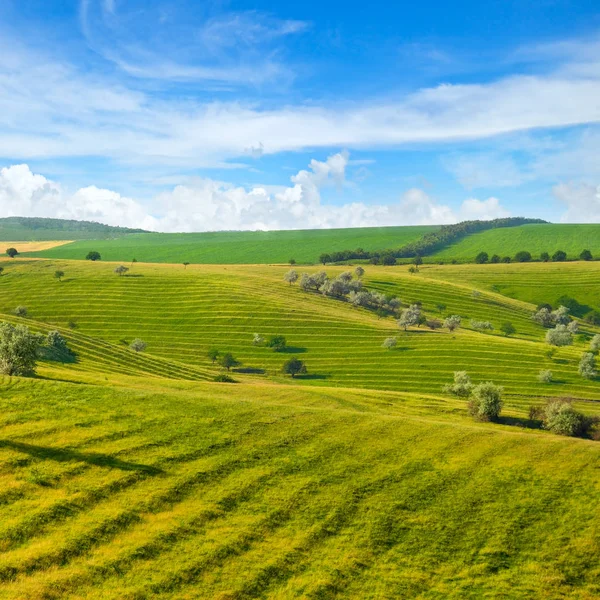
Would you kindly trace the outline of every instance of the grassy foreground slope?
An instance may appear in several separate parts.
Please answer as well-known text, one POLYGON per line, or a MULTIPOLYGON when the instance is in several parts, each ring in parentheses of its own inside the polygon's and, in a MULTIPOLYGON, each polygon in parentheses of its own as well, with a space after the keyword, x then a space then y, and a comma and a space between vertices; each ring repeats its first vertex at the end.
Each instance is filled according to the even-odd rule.
POLYGON ((600 595, 600 539, 597 524, 600 489, 597 470, 600 444, 464 420, 464 403, 395 393, 269 385, 181 384, 144 380, 128 388, 78 385, 13 378, 3 379, 0 412, 0 598, 9 600, 179 598, 244 599, 338 598, 385 599, 573 598, 592 600, 600 595))
MULTIPOLYGON (((577 373, 577 364, 593 330, 585 329, 581 339, 572 347, 559 349, 552 357, 547 355, 548 346, 543 342, 545 331, 530 320, 533 306, 486 290, 476 297, 472 295, 473 286, 453 281, 452 269, 446 282, 428 276, 425 268, 420 275, 410 276, 405 267, 367 267, 366 286, 398 295, 406 305, 420 300, 427 315, 438 317, 456 313, 462 316, 466 327, 454 333, 416 329, 401 333, 392 317, 379 319, 370 311, 286 285, 281 278, 288 267, 210 266, 134 265, 126 277, 113 274, 115 264, 5 259, 5 272, 0 278, 0 312, 9 313, 18 305, 27 306, 31 325, 40 322, 66 330, 70 320, 77 324, 76 334, 107 343, 127 354, 127 345, 138 336, 149 344, 145 355, 186 365, 208 375, 213 368, 206 355, 210 347, 232 352, 242 363, 235 376, 243 379, 247 375, 283 381, 280 370, 284 361, 294 355, 305 361, 310 373, 300 381, 304 384, 372 388, 438 394, 455 370, 467 369, 476 381, 492 379, 528 402, 539 396, 570 395, 583 398, 596 398, 600 387, 597 381, 584 380, 577 373), (254 332, 266 337, 283 333, 290 347, 282 354, 251 344, 254 332), (488 335, 469 330, 469 319, 490 320, 497 330, 488 335), (551 385, 540 384, 535 377, 544 368, 552 369, 556 382, 551 385), (504 321, 511 321, 518 331, 513 338, 505 338, 497 331, 504 321), (380 347, 387 336, 398 336, 398 347, 391 352, 380 347), (62 283, 52 278, 56 268, 66 271, 62 283), (441 303, 446 307, 441 313, 436 306, 441 303)), ((531 265, 530 282, 535 281, 537 265, 531 265)), ((343 267, 328 268, 331 276, 342 271, 343 267)), ((600 281, 600 272, 594 264, 595 279, 600 281)))
POLYGON ((551 256, 556 250, 562 250, 566 252, 569 258, 578 258, 583 249, 589 249, 595 257, 600 257, 600 224, 530 224, 515 227, 494 229, 470 235, 432 255, 437 260, 445 260, 473 261, 478 253, 484 251, 491 256, 495 254, 513 257, 519 251, 529 251, 534 258, 538 258, 542 252, 549 252, 551 256))
POLYGON ((321 253, 360 247, 381 250, 402 245, 420 238, 426 233, 439 229, 434 226, 416 226, 412 227, 389 227, 316 230, 194 233, 178 234, 134 234, 110 240, 82 241, 30 255, 50 258, 69 259, 83 259, 90 250, 99 251, 105 260, 118 261, 130 261, 134 258, 143 262, 170 263, 227 264, 253 264, 286 263, 292 258, 301 263, 317 263, 321 253))

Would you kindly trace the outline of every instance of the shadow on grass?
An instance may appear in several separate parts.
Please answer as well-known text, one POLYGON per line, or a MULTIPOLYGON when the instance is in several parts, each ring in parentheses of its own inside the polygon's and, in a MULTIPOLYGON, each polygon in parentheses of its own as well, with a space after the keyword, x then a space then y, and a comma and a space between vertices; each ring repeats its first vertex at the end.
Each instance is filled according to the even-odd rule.
POLYGON ((137 278, 144 277, 144 275, 139 273, 132 273, 128 274, 124 274, 123 277, 132 278, 137 278))
POLYGON ((79 362, 76 354, 69 350, 62 350, 54 348, 41 346, 38 350, 38 356, 41 360, 71 364, 79 362))
POLYGON ((235 372, 237 373, 248 374, 264 374, 266 373, 265 369, 260 368, 248 367, 243 367, 239 368, 235 368, 231 370, 235 372))
POLYGON ((542 429, 542 421, 540 420, 524 418, 520 418, 508 416, 499 416, 496 422, 500 424, 506 425, 526 428, 531 429, 542 429))
POLYGON ((279 354, 291 354, 304 353, 308 350, 304 347, 285 346, 286 347, 278 351, 279 354))
POLYGON ((140 471, 154 476, 165 472, 158 468, 142 464, 124 461, 106 454, 90 453, 83 453, 72 450, 47 447, 9 440, 0 440, 0 447, 8 448, 22 452, 39 459, 53 460, 59 462, 84 462, 96 466, 114 468, 126 471, 140 471))
POLYGON ((297 375, 293 378, 296 380, 324 380, 329 378, 329 375, 317 374, 305 374, 301 375, 297 375))

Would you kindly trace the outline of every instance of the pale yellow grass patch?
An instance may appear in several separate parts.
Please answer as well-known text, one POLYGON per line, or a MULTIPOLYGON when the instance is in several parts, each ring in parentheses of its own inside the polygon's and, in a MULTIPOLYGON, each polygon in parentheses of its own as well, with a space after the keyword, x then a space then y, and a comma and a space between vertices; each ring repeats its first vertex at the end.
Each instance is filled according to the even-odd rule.
POLYGON ((14 247, 20 253, 41 251, 67 244, 72 243, 72 240, 60 240, 58 241, 8 241, 0 242, 0 248, 9 248, 14 247))

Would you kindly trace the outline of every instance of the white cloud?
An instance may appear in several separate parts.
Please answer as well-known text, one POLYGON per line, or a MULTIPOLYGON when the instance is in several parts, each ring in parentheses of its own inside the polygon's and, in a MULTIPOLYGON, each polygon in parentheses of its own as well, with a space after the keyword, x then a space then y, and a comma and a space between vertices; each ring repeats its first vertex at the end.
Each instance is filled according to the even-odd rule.
POLYGON ((556 199, 565 205, 567 210, 561 217, 561 222, 582 223, 595 223, 600 222, 600 186, 591 185, 586 183, 575 184, 571 183, 561 183, 553 187, 553 193, 556 199))
POLYGON ((308 168, 291 177, 291 186, 280 188, 256 187, 249 189, 209 179, 199 178, 186 185, 178 185, 173 190, 156 195, 149 206, 110 190, 89 186, 71 193, 60 185, 32 172, 26 164, 0 169, 0 215, 53 217, 92 220, 109 224, 163 231, 265 230, 450 223, 465 219, 485 219, 509 215, 496 198, 485 200, 467 199, 456 213, 447 205, 441 204, 422 190, 414 188, 404 193, 398 202, 384 205, 355 202, 339 206, 323 204, 320 191, 327 186, 343 186, 349 159, 347 151, 331 155, 326 161, 312 160, 308 168))

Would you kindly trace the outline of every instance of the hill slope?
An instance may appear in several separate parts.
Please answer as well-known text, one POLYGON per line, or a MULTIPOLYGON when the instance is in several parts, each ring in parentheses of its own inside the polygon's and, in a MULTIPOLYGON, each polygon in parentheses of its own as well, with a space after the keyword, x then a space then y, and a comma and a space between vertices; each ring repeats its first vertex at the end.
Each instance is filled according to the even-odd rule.
POLYGON ((600 224, 533 224, 503 229, 495 229, 469 235, 457 242, 433 254, 431 258, 435 260, 445 260, 474 261, 476 255, 480 252, 485 251, 491 256, 495 254, 512 257, 521 250, 529 251, 536 259, 543 252, 549 252, 551 256, 555 251, 560 250, 567 252, 569 258, 578 258, 583 249, 589 249, 595 257, 600 257, 600 224))
POLYGON ((84 259, 88 251, 95 250, 100 252, 104 260, 119 261, 130 261, 134 258, 141 262, 178 263, 187 262, 201 264, 253 264, 286 263, 292 258, 301 263, 317 263, 320 254, 330 250, 362 247, 367 248, 385 249, 417 240, 425 234, 439 228, 432 226, 355 228, 320 230, 192 233, 184 234, 150 234, 130 235, 116 239, 93 242, 79 242, 29 255, 51 258, 74 259, 84 259))

